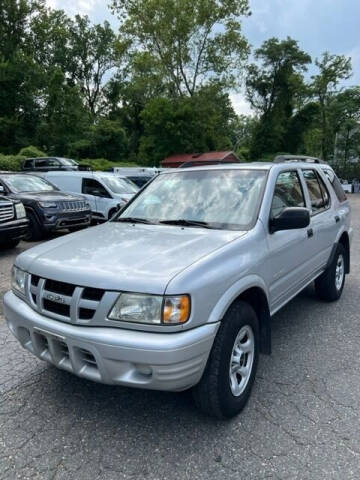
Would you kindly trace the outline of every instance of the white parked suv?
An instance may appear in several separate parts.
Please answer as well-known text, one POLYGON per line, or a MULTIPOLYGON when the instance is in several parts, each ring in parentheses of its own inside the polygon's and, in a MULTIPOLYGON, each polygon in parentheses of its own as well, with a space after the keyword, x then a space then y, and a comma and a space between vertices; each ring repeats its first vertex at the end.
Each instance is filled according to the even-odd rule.
POLYGON ((13 271, 12 289, 4 298, 5 314, 10 330, 25 348, 38 357, 81 377, 103 383, 151 389, 178 391, 193 388, 195 402, 205 413, 221 418, 230 417, 241 411, 249 397, 257 368, 259 353, 271 354, 271 317, 313 280, 319 297, 327 301, 338 300, 343 290, 346 275, 350 269, 350 206, 335 174, 326 164, 289 162, 274 164, 241 164, 212 166, 165 171, 156 177, 108 223, 36 246, 17 257, 13 271))
POLYGON ((138 191, 138 187, 132 182, 124 177, 117 176, 112 173, 100 172, 79 171, 75 172, 54 171, 50 171, 39 174, 63 191, 73 193, 79 193, 86 197, 92 211, 92 216, 94 220, 106 221, 112 217, 117 211, 121 207, 133 197, 138 191))

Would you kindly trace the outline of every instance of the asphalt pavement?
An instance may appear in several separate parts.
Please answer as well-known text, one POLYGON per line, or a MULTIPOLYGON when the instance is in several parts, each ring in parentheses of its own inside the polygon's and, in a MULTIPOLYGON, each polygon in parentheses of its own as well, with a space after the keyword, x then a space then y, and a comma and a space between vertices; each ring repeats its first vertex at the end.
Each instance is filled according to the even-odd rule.
MULTIPOLYGON (((229 421, 218 421, 206 417, 196 410, 189 392, 179 394, 147 391, 101 385, 84 380, 48 365, 32 356, 8 332, 0 304, 0 479, 104 480, 133 479, 185 480, 216 479, 226 480, 257 479, 311 480, 318 479, 360 479, 360 195, 352 195, 354 236, 352 251, 352 272, 347 278, 342 298, 337 303, 329 304, 318 301, 311 286, 279 312, 272 320, 273 352, 270 357, 262 355, 251 399, 242 414, 229 421)), ((10 288, 10 269, 16 255, 33 244, 22 242, 17 249, 0 254, 0 297, 10 288)))

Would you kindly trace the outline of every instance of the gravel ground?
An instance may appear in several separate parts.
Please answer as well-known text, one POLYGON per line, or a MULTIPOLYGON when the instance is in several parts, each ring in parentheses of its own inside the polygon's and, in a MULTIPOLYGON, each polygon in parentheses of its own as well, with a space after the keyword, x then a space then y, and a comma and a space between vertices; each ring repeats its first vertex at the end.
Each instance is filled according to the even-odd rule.
MULTIPOLYGON (((334 304, 318 302, 311 287, 301 294, 273 318, 273 353, 271 357, 262 357, 250 402, 241 415, 231 421, 221 422, 204 417, 194 407, 189 393, 177 394, 145 391, 100 385, 83 380, 47 365, 26 352, 8 332, 0 307, 0 479, 103 479, 235 479, 360 479, 360 357, 359 353, 360 289, 360 196, 352 196, 354 237, 352 252, 352 269, 341 300, 334 304)), ((18 249, 0 255, 0 295, 10 288, 9 271, 15 256, 32 244, 21 243, 18 249)))

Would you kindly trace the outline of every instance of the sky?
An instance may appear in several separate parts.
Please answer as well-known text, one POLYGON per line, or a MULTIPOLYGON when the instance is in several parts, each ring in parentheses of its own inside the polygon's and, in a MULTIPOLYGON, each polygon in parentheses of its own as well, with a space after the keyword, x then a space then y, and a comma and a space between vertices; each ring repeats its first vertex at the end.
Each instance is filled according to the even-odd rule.
MULTIPOLYGON (((359 33, 360 11, 360 0, 249 0, 252 13, 250 17, 243 19, 243 30, 250 44, 256 49, 267 39, 274 36, 284 40, 288 36, 298 40, 300 48, 312 56, 313 60, 326 51, 336 54, 343 54, 352 58, 354 74, 352 78, 346 81, 343 86, 360 85, 360 37, 359 33)), ((108 0, 47 0, 49 6, 63 9, 68 14, 72 16, 77 13, 89 15, 90 19, 96 23, 108 20, 116 30, 119 22, 111 13, 108 7, 108 0)), ((251 111, 242 93, 231 95, 235 110, 240 114, 247 114, 251 111)), ((310 69, 307 76, 310 76, 315 71, 310 69)))

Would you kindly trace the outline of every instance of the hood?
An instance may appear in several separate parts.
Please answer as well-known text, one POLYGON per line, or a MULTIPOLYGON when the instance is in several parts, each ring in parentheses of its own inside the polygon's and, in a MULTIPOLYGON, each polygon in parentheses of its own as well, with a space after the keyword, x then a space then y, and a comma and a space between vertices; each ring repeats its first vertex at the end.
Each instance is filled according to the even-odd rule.
POLYGON ((124 223, 108 222, 108 223, 56 239, 37 246, 21 254, 16 261, 18 267, 42 277, 79 285, 105 289, 160 294, 164 293, 169 282, 175 275, 200 259, 246 233, 244 232, 209 230, 197 228, 183 228, 175 226, 135 225, 124 223))
POLYGON ((70 200, 68 201, 84 200, 83 196, 70 193, 66 193, 61 191, 53 191, 49 192, 22 192, 15 194, 10 195, 10 196, 26 201, 26 200, 33 201, 65 201, 70 200))

